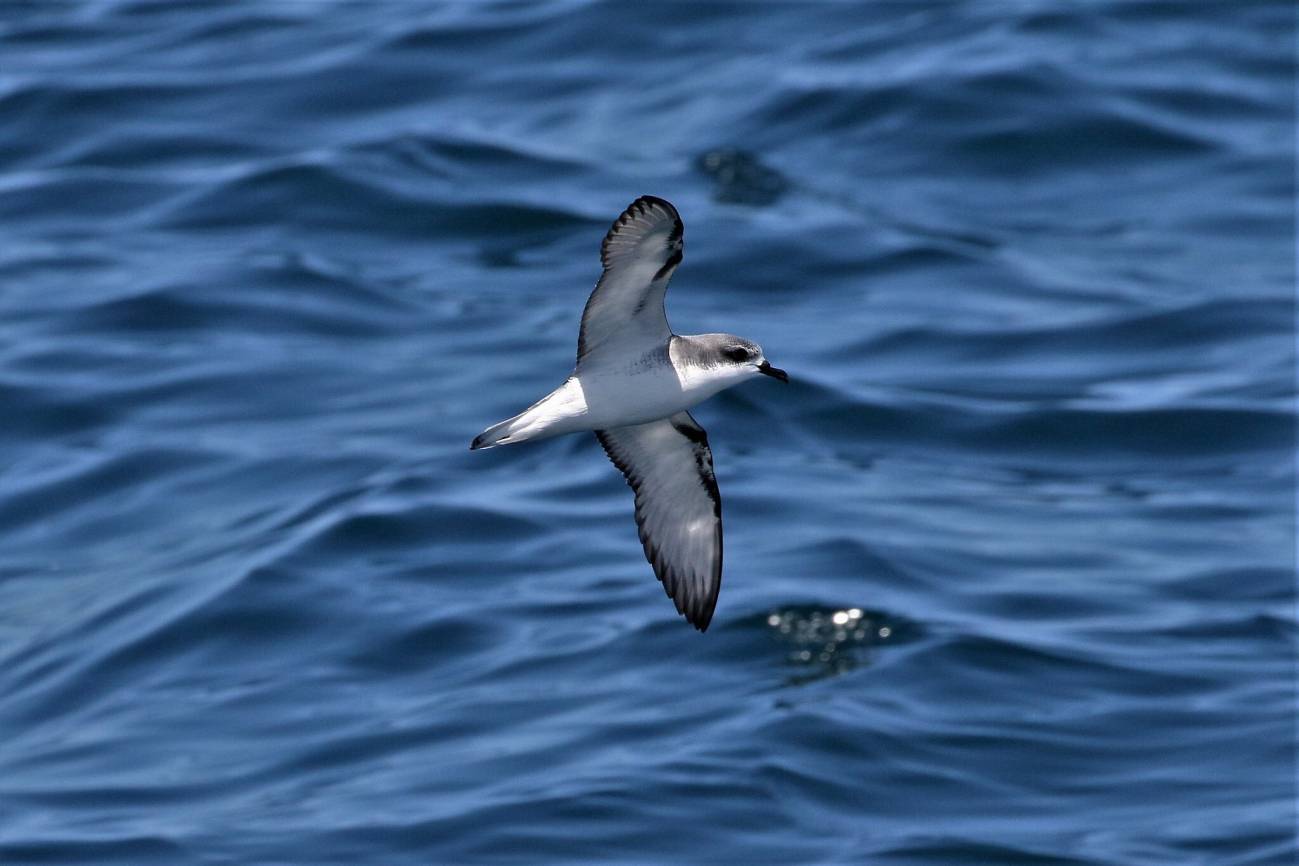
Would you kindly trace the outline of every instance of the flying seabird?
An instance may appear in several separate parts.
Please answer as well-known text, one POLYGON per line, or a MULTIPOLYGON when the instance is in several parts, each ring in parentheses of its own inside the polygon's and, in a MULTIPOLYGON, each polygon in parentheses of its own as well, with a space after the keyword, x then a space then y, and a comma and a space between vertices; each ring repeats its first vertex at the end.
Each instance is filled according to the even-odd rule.
POLYGON ((609 229, 601 248, 603 272, 583 311, 576 366, 564 383, 520 414, 489 427, 472 441, 471 450, 541 439, 590 429, 635 493, 635 515, 646 557, 680 614, 702 632, 710 623, 720 590, 723 551, 720 498, 706 432, 686 410, 720 391, 761 374, 787 382, 787 373, 769 364, 757 343, 729 334, 675 335, 668 324, 663 302, 669 281, 682 259, 683 224, 674 206, 659 197, 642 196, 630 204, 609 229))

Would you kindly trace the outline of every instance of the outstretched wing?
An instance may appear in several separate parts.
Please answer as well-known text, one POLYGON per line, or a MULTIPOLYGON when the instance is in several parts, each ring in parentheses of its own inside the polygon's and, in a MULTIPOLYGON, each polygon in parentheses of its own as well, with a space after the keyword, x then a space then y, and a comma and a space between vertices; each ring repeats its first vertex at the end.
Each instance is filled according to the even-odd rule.
POLYGON ((646 556, 678 611, 700 631, 706 630, 712 617, 720 588, 723 550, 720 495, 713 471, 712 457, 705 432, 686 411, 664 419, 640 425, 595 431, 599 442, 635 493, 635 515, 646 556))
POLYGON ((601 353, 607 347, 621 355, 630 355, 642 347, 647 350, 662 345, 671 335, 663 303, 668 282, 683 256, 683 224, 676 210, 668 201, 652 196, 642 196, 629 205, 613 224, 602 244, 601 257, 604 270, 584 309, 578 345, 578 362, 601 353))

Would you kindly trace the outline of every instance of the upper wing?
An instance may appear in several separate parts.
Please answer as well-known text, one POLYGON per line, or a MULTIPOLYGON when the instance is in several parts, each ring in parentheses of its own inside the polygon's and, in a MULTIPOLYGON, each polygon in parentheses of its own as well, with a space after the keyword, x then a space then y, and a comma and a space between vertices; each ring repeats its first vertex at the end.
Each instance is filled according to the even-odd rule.
POLYGON ((599 353, 606 344, 614 345, 619 353, 633 352, 641 346, 656 347, 672 336, 663 305, 664 296, 673 272, 682 259, 683 224, 674 207, 665 200, 651 196, 643 196, 632 202, 613 224, 602 243, 601 256, 604 271, 584 309, 578 345, 578 361, 599 353))
POLYGON ((706 630, 712 617, 720 588, 723 550, 720 495, 714 474, 706 433, 686 411, 664 419, 640 425, 596 431, 596 437, 635 493, 635 515, 646 556, 678 611, 700 631, 706 630))

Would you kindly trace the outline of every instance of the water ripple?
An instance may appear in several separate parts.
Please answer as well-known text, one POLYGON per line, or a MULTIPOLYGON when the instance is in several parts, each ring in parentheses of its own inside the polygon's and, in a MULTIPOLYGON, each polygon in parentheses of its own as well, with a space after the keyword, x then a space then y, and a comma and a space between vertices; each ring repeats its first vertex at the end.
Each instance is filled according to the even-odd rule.
POLYGON ((1171 5, 1157 2, 773 5, 753 17, 713 4, 660 8, 561 1, 521 5, 373 4, 354 16, 303 5, 113 3, 9 5, 0 24, 0 220, 0 443, 0 861, 116 863, 803 863, 1278 864, 1294 861, 1294 106, 1294 11, 1285 3, 1171 5), (728 563, 715 624, 703 637, 685 628, 642 558, 626 486, 589 435, 470 455, 472 434, 531 403, 570 370, 581 307, 600 272, 598 245, 617 209, 644 192, 669 197, 686 217, 686 256, 667 301, 679 332, 733 331, 758 339, 794 382, 745 384, 701 406, 724 499, 728 563))

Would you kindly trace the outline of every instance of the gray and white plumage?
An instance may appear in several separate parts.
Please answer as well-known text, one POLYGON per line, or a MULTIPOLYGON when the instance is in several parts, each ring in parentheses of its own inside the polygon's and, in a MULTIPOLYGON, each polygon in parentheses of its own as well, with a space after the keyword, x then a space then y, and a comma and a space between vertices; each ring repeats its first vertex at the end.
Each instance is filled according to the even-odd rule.
POLYGON ((679 612, 703 631, 711 619, 720 588, 723 551, 720 493, 715 478, 707 435, 687 411, 664 419, 634 426, 595 431, 595 435, 614 465, 621 471, 635 495, 635 516, 645 555, 679 612))
POLYGON ((674 207, 662 199, 645 196, 634 201, 613 224, 601 245, 601 260, 604 270, 583 311, 578 347, 578 364, 588 357, 594 360, 605 354, 624 355, 639 345, 652 346, 665 343, 672 335, 666 316, 664 301, 668 285, 683 256, 684 227, 674 207))
POLYGON ((636 522, 647 559, 679 612, 702 632, 710 623, 720 590, 722 561, 721 501, 706 433, 686 410, 715 393, 759 374, 787 381, 786 373, 771 366, 756 343, 729 334, 673 335, 663 305, 668 283, 683 257, 683 224, 674 207, 663 199, 645 195, 632 203, 613 224, 601 245, 602 274, 585 307, 580 330, 577 365, 565 382, 525 411, 487 429, 472 442, 472 450, 590 429, 634 492, 636 522))

